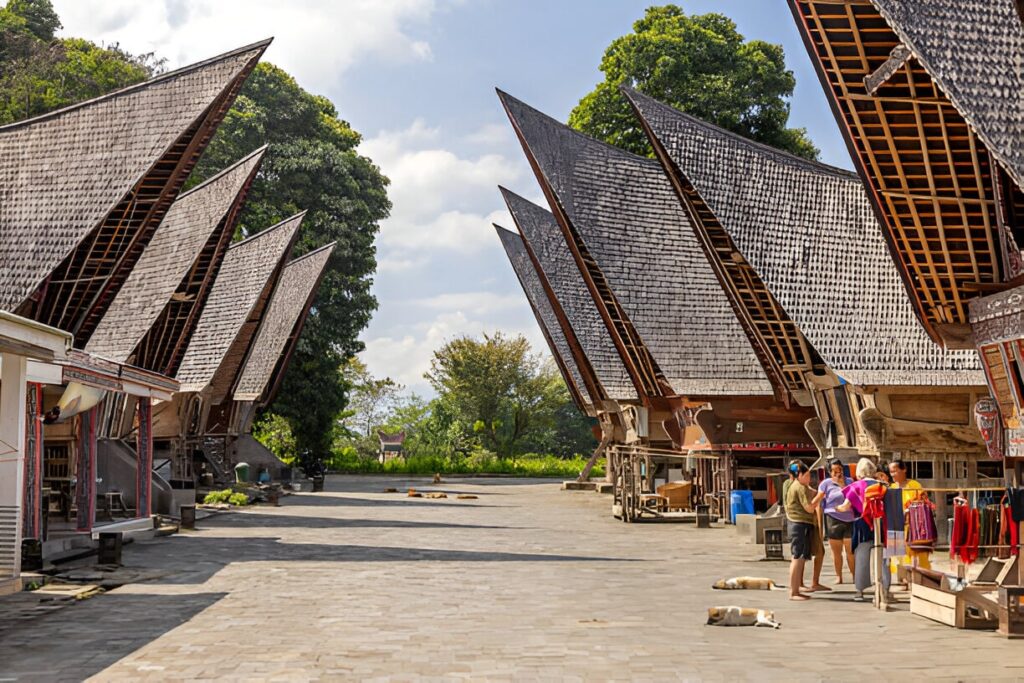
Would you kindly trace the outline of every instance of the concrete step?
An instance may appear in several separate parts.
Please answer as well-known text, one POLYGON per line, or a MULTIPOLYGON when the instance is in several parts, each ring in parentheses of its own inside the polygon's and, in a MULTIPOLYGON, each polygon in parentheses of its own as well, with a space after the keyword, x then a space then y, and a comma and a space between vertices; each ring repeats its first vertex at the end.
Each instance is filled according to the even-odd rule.
POLYGON ((577 491, 592 491, 596 490, 597 482, 587 481, 582 482, 574 480, 563 481, 562 486, 562 490, 577 491))

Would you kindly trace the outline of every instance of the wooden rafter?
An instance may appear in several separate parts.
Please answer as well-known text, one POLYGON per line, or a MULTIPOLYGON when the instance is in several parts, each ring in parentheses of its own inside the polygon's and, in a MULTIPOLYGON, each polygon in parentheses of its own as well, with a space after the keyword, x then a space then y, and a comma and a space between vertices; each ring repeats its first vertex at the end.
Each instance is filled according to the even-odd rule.
POLYGON ((1002 244, 998 231, 991 165, 985 146, 914 56, 903 59, 901 41, 869 1, 788 0, 828 94, 859 171, 866 184, 890 248, 923 326, 936 341, 956 346, 958 331, 967 324, 966 300, 981 289, 1001 281, 1004 276, 1002 244), (874 91, 865 85, 866 78, 881 71, 885 78, 871 81, 874 91), (893 64, 894 50, 900 64, 893 64))

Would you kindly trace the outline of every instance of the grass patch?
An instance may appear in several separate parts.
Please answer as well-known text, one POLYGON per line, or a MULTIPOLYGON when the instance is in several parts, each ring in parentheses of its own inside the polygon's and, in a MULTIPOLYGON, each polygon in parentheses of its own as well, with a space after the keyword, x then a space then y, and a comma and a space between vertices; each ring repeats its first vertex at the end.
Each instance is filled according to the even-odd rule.
MULTIPOLYGON (((471 474, 482 475, 491 474, 527 477, 553 477, 572 479, 577 477, 587 462, 587 457, 560 458, 552 455, 526 454, 513 459, 500 459, 488 452, 479 452, 463 458, 454 459, 438 456, 411 456, 407 459, 396 459, 382 465, 375 460, 365 459, 354 456, 337 456, 329 463, 331 472, 340 473, 431 475, 435 473, 444 474, 471 474)), ((591 477, 604 477, 603 461, 599 461, 592 471, 591 477)))

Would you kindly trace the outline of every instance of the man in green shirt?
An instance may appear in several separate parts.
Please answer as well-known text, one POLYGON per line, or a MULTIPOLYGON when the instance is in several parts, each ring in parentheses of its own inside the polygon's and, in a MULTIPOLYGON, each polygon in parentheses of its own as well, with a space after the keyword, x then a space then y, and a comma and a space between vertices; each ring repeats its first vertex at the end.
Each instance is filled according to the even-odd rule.
MULTIPOLYGON (((799 591, 803 581, 804 570, 806 561, 814 556, 813 552, 814 538, 817 533, 816 522, 816 511, 820 499, 810 487, 810 469, 802 462, 790 467, 796 478, 785 489, 784 507, 788 521, 792 556, 790 572, 790 600, 806 600, 810 598, 799 591)), ((816 590, 816 586, 812 585, 811 591, 816 590)))

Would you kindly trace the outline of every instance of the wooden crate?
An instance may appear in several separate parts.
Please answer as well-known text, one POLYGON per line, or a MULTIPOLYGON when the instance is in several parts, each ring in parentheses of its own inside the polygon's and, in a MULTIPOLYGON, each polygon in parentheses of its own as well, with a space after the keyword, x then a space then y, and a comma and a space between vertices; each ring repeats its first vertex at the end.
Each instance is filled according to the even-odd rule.
POLYGON ((962 629, 995 629, 998 625, 998 610, 989 611, 987 604, 991 601, 970 588, 954 593, 916 583, 911 586, 911 612, 949 626, 962 629), (968 607, 977 607, 977 613, 969 612, 968 607))

